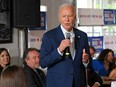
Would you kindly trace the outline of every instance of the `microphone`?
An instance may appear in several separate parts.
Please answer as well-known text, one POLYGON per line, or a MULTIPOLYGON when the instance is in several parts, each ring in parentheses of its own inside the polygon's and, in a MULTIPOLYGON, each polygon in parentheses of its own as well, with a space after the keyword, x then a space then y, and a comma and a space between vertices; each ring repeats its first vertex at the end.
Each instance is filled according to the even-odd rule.
MULTIPOLYGON (((65 49, 65 53, 66 57, 70 57, 69 58, 71 57, 70 47, 66 47, 65 49)), ((70 39, 70 35, 71 37, 70 33, 66 33, 66 39, 70 39)))

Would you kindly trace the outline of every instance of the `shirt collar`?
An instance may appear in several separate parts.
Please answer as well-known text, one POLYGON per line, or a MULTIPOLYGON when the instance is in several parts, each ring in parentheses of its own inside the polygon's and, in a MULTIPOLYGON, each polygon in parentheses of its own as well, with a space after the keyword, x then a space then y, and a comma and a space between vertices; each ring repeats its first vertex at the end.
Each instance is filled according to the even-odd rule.
POLYGON ((70 33, 72 38, 75 37, 73 30, 73 28, 70 32, 68 31, 64 28, 63 27, 61 24, 61 29, 66 39, 66 33, 69 32, 70 33))

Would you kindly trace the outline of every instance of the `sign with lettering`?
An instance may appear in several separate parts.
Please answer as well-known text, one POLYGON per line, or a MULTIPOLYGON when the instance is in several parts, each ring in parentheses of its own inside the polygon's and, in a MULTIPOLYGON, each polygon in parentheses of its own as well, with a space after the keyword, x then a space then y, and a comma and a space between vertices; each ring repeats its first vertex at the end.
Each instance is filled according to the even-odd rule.
POLYGON ((97 37, 90 37, 88 38, 89 42, 89 45, 94 47, 98 53, 99 52, 102 50, 103 50, 103 36, 99 36, 97 37))

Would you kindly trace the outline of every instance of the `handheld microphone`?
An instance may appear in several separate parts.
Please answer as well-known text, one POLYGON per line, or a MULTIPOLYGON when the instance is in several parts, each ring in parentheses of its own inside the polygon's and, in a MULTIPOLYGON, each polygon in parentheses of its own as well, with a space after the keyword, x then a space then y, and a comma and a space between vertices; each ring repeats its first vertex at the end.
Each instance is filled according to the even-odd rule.
MULTIPOLYGON (((65 49, 65 55, 68 57, 72 56, 71 55, 70 49, 71 48, 67 47, 65 49)), ((66 38, 69 39, 70 39, 70 35, 71 37, 70 33, 66 33, 66 38)))

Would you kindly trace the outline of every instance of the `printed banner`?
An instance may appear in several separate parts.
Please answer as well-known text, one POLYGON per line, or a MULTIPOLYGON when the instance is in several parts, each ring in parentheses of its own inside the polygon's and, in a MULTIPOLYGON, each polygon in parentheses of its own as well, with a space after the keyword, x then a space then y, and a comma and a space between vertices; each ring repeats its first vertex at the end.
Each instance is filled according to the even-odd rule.
POLYGON ((39 49, 40 49, 41 44, 42 40, 41 42, 42 37, 45 32, 44 30, 30 30, 32 31, 28 32, 28 45, 29 47, 33 47, 39 49))
POLYGON ((102 49, 103 51, 103 36, 98 36, 100 37, 90 37, 88 38, 89 42, 89 45, 94 47, 96 50, 96 52, 101 52, 102 49))
POLYGON ((111 50, 116 51, 116 36, 104 36, 104 47, 106 48, 113 49, 111 50))
POLYGON ((115 21, 114 10, 110 9, 104 9, 104 25, 111 25, 115 24, 115 21))
POLYGON ((103 17, 104 19, 103 14, 103 10, 101 9, 91 9, 87 8, 85 9, 81 8, 77 9, 80 11, 78 12, 79 18, 79 25, 104 25, 104 20, 103 17))

